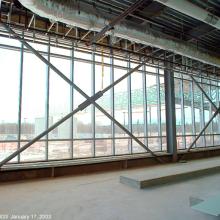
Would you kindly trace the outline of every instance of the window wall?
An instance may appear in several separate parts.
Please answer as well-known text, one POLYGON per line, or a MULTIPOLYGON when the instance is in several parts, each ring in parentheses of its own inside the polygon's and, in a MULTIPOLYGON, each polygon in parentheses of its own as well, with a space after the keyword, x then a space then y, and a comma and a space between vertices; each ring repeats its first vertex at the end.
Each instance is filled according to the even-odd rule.
MULTIPOLYGON (((16 40, 0 37, 0 44, 5 46, 0 49, 1 66, 0 83, 0 160, 2 160, 78 107, 86 98, 21 44, 16 40)), ((90 105, 78 112, 15 158, 10 162, 23 162, 57 160, 86 158, 143 153, 147 152, 121 128, 94 105, 90 105)), ((154 152, 167 150, 166 145, 166 116, 164 76, 164 72, 162 68, 156 65, 151 66, 146 63, 138 70, 107 91, 97 102, 106 112, 154 152)), ((86 51, 73 44, 65 48, 57 45, 55 39, 48 37, 47 42, 39 44, 33 41, 29 43, 37 50, 73 83, 88 96, 92 96, 110 85, 138 65, 141 60, 133 60, 127 53, 123 59, 109 50, 107 54, 94 48, 86 51)), ((178 149, 184 149, 188 147, 211 117, 214 111, 209 102, 189 76, 175 72, 176 129, 178 149)), ((195 146, 199 147, 220 145, 220 119, 218 115, 210 125, 195 146)), ((219 102, 219 92, 220 85, 218 81, 207 77, 196 77, 197 81, 201 83, 202 87, 217 106, 219 102)))
MULTIPOLYGON (((194 78, 199 85, 197 85, 192 79, 192 78, 184 74, 175 73, 175 90, 176 112, 176 121, 177 139, 177 143, 178 149, 184 149, 189 147, 196 137, 205 126, 215 112, 215 110, 210 102, 201 90, 200 86, 207 95, 218 108, 219 104, 219 93, 220 89, 218 79, 208 76, 194 76, 194 78)), ((197 141, 193 147, 204 147, 219 146, 219 130, 220 126, 219 122, 219 115, 217 115, 209 125, 205 131, 197 141)))

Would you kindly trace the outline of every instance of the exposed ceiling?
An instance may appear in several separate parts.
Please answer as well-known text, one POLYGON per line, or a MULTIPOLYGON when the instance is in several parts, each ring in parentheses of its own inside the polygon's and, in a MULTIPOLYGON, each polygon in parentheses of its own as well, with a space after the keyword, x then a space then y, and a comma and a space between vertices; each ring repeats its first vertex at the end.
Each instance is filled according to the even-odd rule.
MULTIPOLYGON (((165 6, 157 2, 152 0, 148 0, 145 4, 131 14, 125 19, 133 22, 139 26, 144 26, 148 25, 153 29, 163 32, 180 39, 184 41, 190 41, 194 42, 202 47, 212 50, 220 54, 220 30, 217 29, 207 24, 192 18, 179 12, 165 6)), ((101 0, 51 0, 51 2, 57 2, 63 4, 73 4, 75 1, 80 12, 81 4, 86 4, 88 8, 95 9, 98 13, 111 14, 115 16, 119 15, 127 8, 133 4, 137 0, 107 0, 109 1, 101 0)), ((193 4, 197 5, 202 8, 209 11, 215 15, 220 17, 220 0, 190 0, 193 4)), ((20 3, 16 0, 13 0, 14 4, 19 7, 20 3)))
MULTIPOLYGON (((153 0, 147 0, 143 5, 133 12, 128 15, 124 20, 140 28, 147 28, 158 33, 165 34, 171 39, 177 39, 182 42, 194 44, 196 48, 207 51, 217 57, 220 57, 220 30, 208 24, 191 17, 166 6, 165 5, 153 0)), ((136 0, 80 0, 45 0, 45 2, 58 3, 61 5, 68 5, 77 9, 80 15, 81 10, 93 11, 97 16, 104 15, 114 17, 118 16, 133 4, 136 0)), ((220 17, 220 0, 188 0, 189 2, 207 11, 216 16, 220 17)), ((31 11, 25 9, 20 3, 21 1, 13 0, 14 5, 13 6, 12 13, 25 13, 28 17, 26 24, 27 26, 31 20, 31 11)), ((88 31, 79 28, 78 32, 80 32, 82 37, 86 39, 90 39, 92 34, 87 32, 88 31)), ((9 4, 6 2, 12 2, 2 0, 2 12, 8 12, 9 8, 9 4)), ((133 45, 139 49, 144 48, 143 45, 133 45)), ((123 39, 118 39, 118 43, 123 42, 123 39)), ((51 31, 55 30, 56 28, 52 26, 51 31)), ((47 30, 51 27, 48 23, 47 30)))

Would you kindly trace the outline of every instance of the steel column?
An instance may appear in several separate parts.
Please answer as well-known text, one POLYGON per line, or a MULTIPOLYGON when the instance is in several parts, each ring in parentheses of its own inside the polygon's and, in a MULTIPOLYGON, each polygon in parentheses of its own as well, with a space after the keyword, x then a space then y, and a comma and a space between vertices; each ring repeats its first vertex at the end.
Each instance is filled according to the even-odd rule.
MULTIPOLYGON (((204 94, 202 91, 201 96, 201 110, 200 114, 201 120, 200 119, 201 124, 200 122, 201 126, 202 124, 201 128, 205 126, 205 122, 204 111, 204 94)), ((205 132, 204 131, 204 136, 202 138, 204 146, 206 146, 205 132)), ((202 79, 201 77, 201 81, 202 83, 202 79)))
POLYGON ((147 102, 147 91, 146 76, 146 65, 144 65, 142 70, 143 70, 142 76, 143 82, 143 92, 144 92, 143 96, 144 100, 143 99, 144 107, 144 135, 146 138, 144 140, 145 145, 148 146, 148 121, 147 106, 148 105, 147 102))
POLYGON ((184 105, 185 107, 184 96, 183 81, 183 76, 181 76, 180 84, 181 102, 181 125, 182 135, 182 139, 184 147, 185 149, 186 147, 186 141, 185 134, 186 136, 185 121, 185 112, 184 105))
MULTIPOLYGON (((74 66, 74 53, 75 51, 74 42, 72 42, 71 57, 71 63, 70 70, 71 68, 70 75, 71 80, 74 84, 74 72, 75 74, 74 69, 75 71, 74 66)), ((70 148, 71 158, 75 157, 74 156, 74 146, 73 142, 74 134, 74 118, 72 115, 71 122, 71 129, 70 127, 71 133, 70 135, 71 139, 71 145, 70 143, 71 150, 70 148)), ((72 86, 70 89, 70 108, 71 110, 69 111, 73 111, 74 109, 74 90, 72 86)))
MULTIPOLYGON (((131 86, 131 75, 129 75, 127 79, 127 83, 128 99, 128 129, 132 134, 132 101, 131 86)), ((129 153, 133 154, 133 145, 132 140, 129 140, 129 153)), ((129 56, 129 60, 127 64, 128 70, 129 72, 131 69, 130 55, 127 56, 129 56)))
POLYGON ((175 106, 175 95, 174 78, 174 74, 172 70, 171 69, 170 63, 165 63, 166 69, 165 67, 164 74, 165 94, 166 115, 166 122, 167 142, 167 151, 172 154, 172 157, 174 162, 177 161, 177 151, 176 132, 176 125, 175 106))
MULTIPOLYGON (((211 124, 211 128, 210 129, 211 131, 209 136, 211 141, 211 145, 214 145, 214 138, 213 125, 213 121, 211 124)), ((212 107, 213 106, 209 105, 209 119, 211 117, 212 113, 212 107)), ((211 91, 212 93, 211 89, 211 85, 209 85, 209 90, 210 98, 212 96, 211 91)))
POLYGON ((195 118, 195 111, 194 96, 194 84, 193 80, 190 84, 190 91, 192 96, 191 101, 191 108, 192 124, 192 128, 193 138, 191 139, 195 140, 196 131, 195 118))
MULTIPOLYGON (((45 113, 46 119, 46 129, 48 129, 50 124, 48 123, 50 123, 49 116, 50 118, 49 112, 49 108, 50 104, 49 106, 50 92, 50 68, 47 64, 46 69, 46 115, 45 113)), ((46 136, 46 159, 47 161, 49 157, 48 140, 48 133, 46 136)), ((50 44, 51 40, 49 35, 48 55, 48 60, 50 63, 50 44)))
POLYGON ((161 151, 162 149, 162 135, 161 120, 161 102, 160 87, 160 83, 159 68, 157 68, 156 74, 157 72, 156 78, 157 86, 156 84, 157 94, 157 111, 158 127, 158 136, 160 136, 159 141, 159 146, 161 151))
MULTIPOLYGON (((114 62, 113 51, 111 47, 110 52, 110 83, 112 84, 114 81, 114 62)), ((112 154, 115 155, 115 126, 112 120, 111 122, 111 127, 112 139, 113 137, 112 142, 112 154)), ((114 87, 112 87, 110 91, 111 93, 111 114, 113 118, 115 118, 115 114, 114 109, 115 109, 114 94, 114 87)))
MULTIPOLYGON (((20 73, 19 80, 19 101, 18 118, 18 149, 20 148, 21 134, 21 122, 22 106, 22 98, 23 82, 23 68, 24 52, 24 44, 22 43, 21 42, 20 58, 20 71, 19 75, 20 73)), ((20 153, 18 156, 18 162, 20 162, 20 153)), ((23 39, 24 37, 24 32, 22 33, 23 35, 23 39)))
MULTIPOLYGON (((91 92, 92 96, 95 95, 95 79, 96 77, 95 70, 96 72, 95 67, 95 53, 96 49, 94 44, 92 47, 92 53, 91 57, 92 61, 91 72, 91 92)), ((96 121, 95 116, 95 112, 98 110, 96 110, 94 105, 92 105, 91 108, 91 114, 92 130, 92 136, 93 140, 92 145, 92 154, 94 158, 96 154, 95 142, 96 144, 95 138, 96 134, 94 133, 96 132, 95 129, 96 126, 95 125, 96 121)))

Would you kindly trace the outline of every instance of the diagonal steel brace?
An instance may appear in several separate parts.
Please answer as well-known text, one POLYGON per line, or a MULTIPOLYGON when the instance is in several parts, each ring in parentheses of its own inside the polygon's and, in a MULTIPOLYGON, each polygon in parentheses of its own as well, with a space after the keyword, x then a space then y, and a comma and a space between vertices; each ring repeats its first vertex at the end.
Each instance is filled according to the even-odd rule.
POLYGON ((157 155, 146 146, 136 137, 128 130, 123 126, 107 112, 100 106, 95 102, 98 98, 99 98, 108 90, 113 87, 124 79, 131 74, 136 71, 142 66, 146 63, 144 62, 143 62, 130 71, 112 84, 104 89, 103 91, 100 91, 94 95, 95 96, 90 97, 86 94, 77 86, 63 74, 54 66, 47 60, 38 52, 33 48, 24 40, 17 34, 7 25, 3 23, 2 24, 9 33, 13 34, 15 38, 19 40, 21 42, 29 49, 40 59, 46 64, 63 79, 68 83, 82 95, 87 99, 85 102, 80 105, 77 109, 70 113, 65 117, 43 132, 27 144, 22 147, 15 152, 11 155, 3 160, 0 164, 0 167, 12 159, 20 153, 26 149, 41 138, 42 137, 58 126, 73 115, 84 107, 86 107, 90 104, 94 104, 97 109, 98 109, 117 125, 119 127, 133 139, 141 146, 151 154, 157 161, 162 162, 161 158, 157 158, 157 155))
MULTIPOLYGON (((203 133, 207 128, 212 121, 217 115, 218 114, 220 113, 220 106, 219 109, 206 93, 204 90, 195 79, 192 75, 191 77, 193 81, 202 92, 209 101, 215 110, 215 112, 209 120, 204 127, 200 132, 195 139, 191 144, 187 150, 186 152, 189 152, 197 141, 201 136, 203 133)), ((183 155, 179 157, 179 161, 180 160, 184 157, 184 153, 183 155)))

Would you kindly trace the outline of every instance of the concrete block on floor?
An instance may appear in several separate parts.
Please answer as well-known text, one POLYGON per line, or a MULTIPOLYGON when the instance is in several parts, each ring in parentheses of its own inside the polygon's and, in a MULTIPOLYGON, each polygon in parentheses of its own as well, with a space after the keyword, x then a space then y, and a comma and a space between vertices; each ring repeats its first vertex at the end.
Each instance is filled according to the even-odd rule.
POLYGON ((175 182, 186 180, 204 175, 216 173, 220 172, 220 160, 215 158, 212 159, 208 158, 210 159, 205 159, 187 162, 188 163, 178 163, 166 165, 161 165, 150 168, 146 168, 146 171, 141 171, 137 173, 132 173, 128 175, 124 175, 120 176, 120 182, 124 184, 128 185, 132 187, 139 188, 139 189, 158 185, 175 182))

